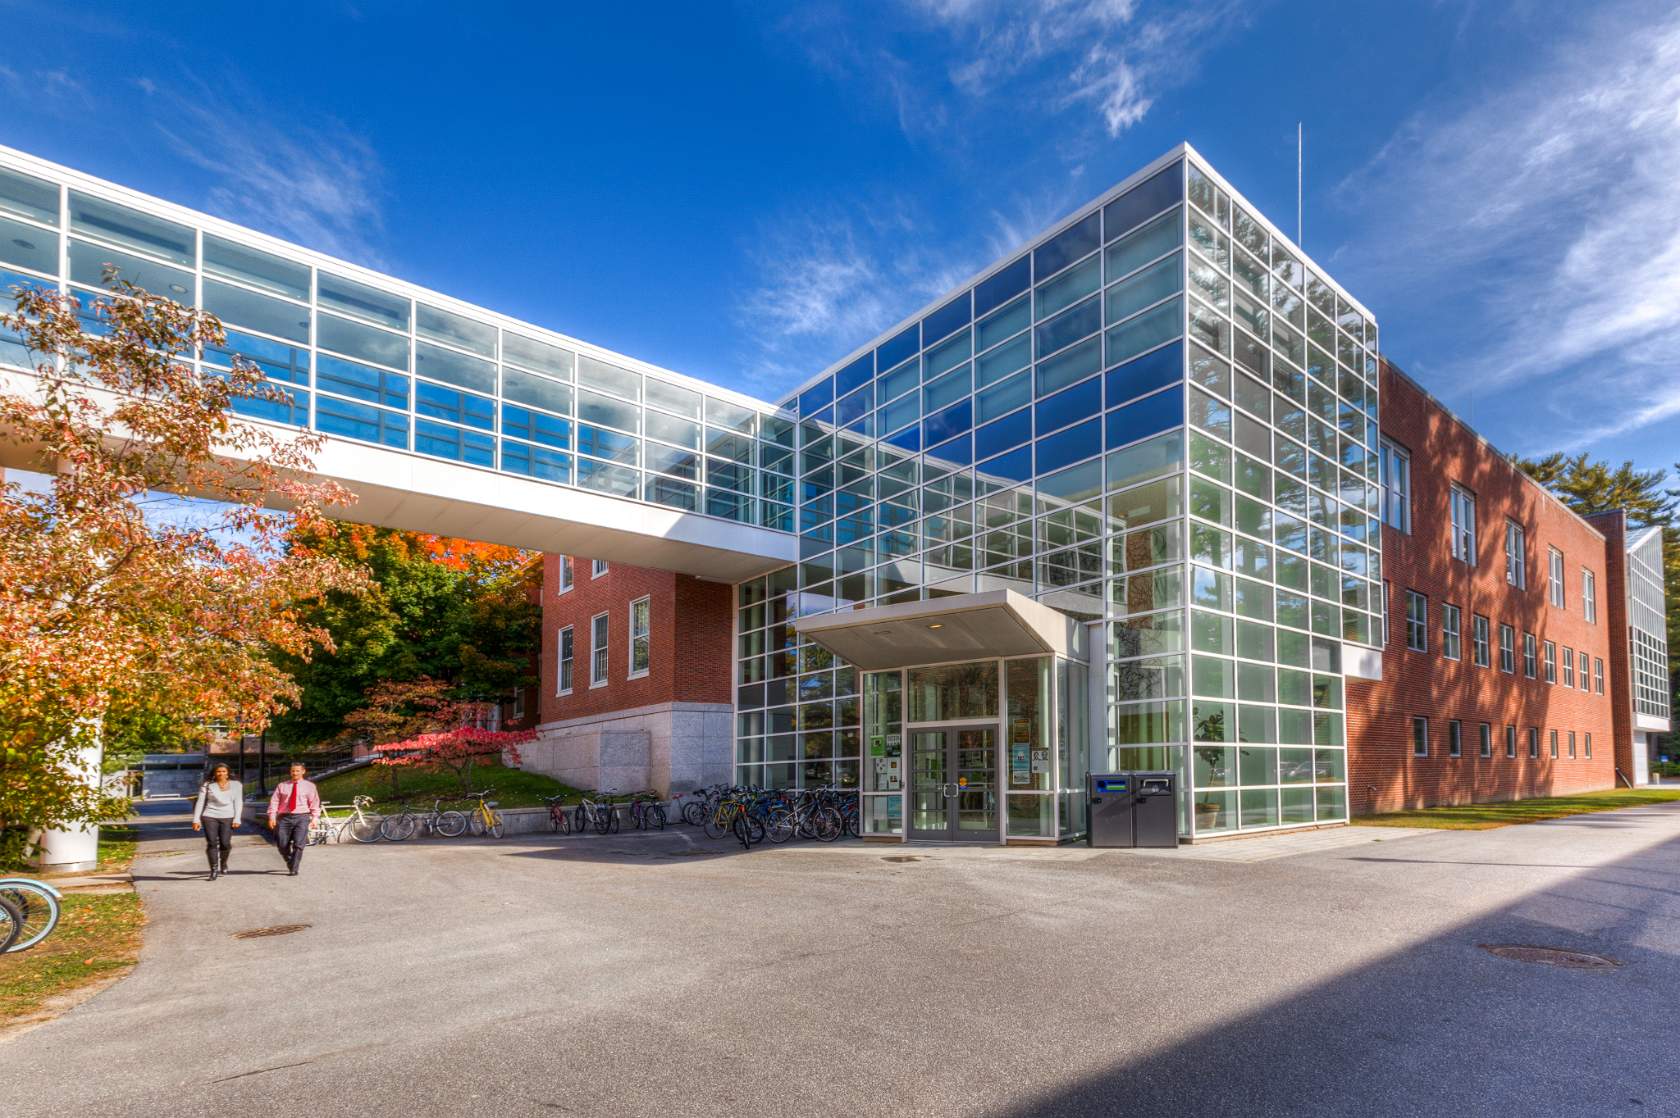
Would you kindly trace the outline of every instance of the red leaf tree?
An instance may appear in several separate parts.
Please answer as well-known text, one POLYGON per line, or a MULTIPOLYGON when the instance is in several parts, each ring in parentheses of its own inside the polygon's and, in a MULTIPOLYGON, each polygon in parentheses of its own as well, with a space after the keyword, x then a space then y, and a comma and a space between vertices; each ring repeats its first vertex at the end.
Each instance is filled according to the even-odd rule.
POLYGON ((534 731, 492 729, 496 704, 451 698, 445 681, 423 678, 410 681, 385 681, 369 689, 367 706, 346 718, 348 728, 365 732, 375 741, 374 762, 391 770, 393 792, 397 786, 397 773, 404 767, 447 769, 459 778, 463 793, 471 793, 474 766, 505 758, 516 766, 520 761, 517 745, 535 739, 534 731))

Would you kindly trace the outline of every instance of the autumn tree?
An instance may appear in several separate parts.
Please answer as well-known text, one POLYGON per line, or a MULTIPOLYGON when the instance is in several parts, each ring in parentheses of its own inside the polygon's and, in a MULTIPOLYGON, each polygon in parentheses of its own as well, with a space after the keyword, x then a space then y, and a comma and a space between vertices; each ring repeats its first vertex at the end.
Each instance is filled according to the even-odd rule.
POLYGON ((74 771, 108 718, 139 717, 257 729, 298 698, 299 688, 270 655, 277 652, 301 661, 332 645, 328 628, 301 616, 298 604, 356 595, 364 581, 355 568, 319 547, 287 545, 294 538, 329 540, 334 532, 323 511, 353 499, 338 486, 308 479, 318 438, 237 421, 231 410, 237 401, 284 398, 253 364, 237 360, 231 372, 200 371, 192 359, 226 339, 216 318, 124 283, 88 306, 53 289, 20 288, 13 310, 0 315, 0 341, 7 364, 26 364, 34 375, 0 371, 0 435, 8 464, 44 474, 42 483, 25 487, 13 476, 0 485, 0 831, 14 860, 29 830, 107 819, 122 807, 74 771), (217 501, 192 525, 155 516, 156 494, 172 490, 217 501))
POLYGON ((365 706, 346 717, 347 732, 360 732, 375 743, 375 762, 391 773, 393 794, 398 791, 398 773, 406 767, 443 768, 453 772, 461 780, 463 794, 470 792, 474 767, 500 760, 504 753, 515 765, 520 762, 517 745, 535 738, 533 730, 503 731, 487 725, 493 722, 491 704, 452 697, 449 683, 425 677, 414 681, 382 682, 370 688, 365 706))

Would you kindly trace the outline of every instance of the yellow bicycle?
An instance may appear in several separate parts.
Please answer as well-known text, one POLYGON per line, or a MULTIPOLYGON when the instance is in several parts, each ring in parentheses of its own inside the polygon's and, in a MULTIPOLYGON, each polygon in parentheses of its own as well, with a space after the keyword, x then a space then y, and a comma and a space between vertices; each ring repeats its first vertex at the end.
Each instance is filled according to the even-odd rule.
POLYGON ((492 794, 492 789, 473 794, 478 801, 475 807, 470 810, 468 816, 469 829, 473 835, 486 835, 499 839, 505 835, 505 826, 502 816, 495 811, 498 803, 488 800, 488 796, 492 794))

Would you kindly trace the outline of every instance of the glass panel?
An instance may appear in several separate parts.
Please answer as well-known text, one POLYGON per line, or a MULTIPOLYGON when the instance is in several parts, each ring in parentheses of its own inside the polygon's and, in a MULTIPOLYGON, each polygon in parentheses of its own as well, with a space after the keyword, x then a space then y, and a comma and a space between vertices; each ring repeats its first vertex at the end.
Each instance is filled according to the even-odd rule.
MULTIPOLYGON (((59 272, 59 234, 0 217, 0 260, 13 265, 55 275, 59 272)), ((9 298, 10 293, 8 284, 0 293, 9 298)))
POLYGON ((116 270, 112 283, 125 280, 156 294, 187 303, 192 302, 194 279, 190 273, 101 245, 72 240, 69 249, 69 272, 71 281, 92 286, 106 286, 105 272, 108 266, 116 270))
POLYGON ((580 355, 578 359, 577 378, 579 385, 599 389, 627 399, 640 401, 641 397, 641 376, 636 373, 586 355, 580 355))
POLYGON ((388 365, 407 371, 409 365, 409 340, 406 336, 377 329, 329 314, 317 313, 317 345, 351 356, 388 365))
POLYGON ((10 170, 0 169, 0 210, 57 226, 59 222, 60 190, 55 184, 10 170))
POLYGON ((70 191, 71 228, 190 267, 196 263, 195 236, 191 228, 74 191, 70 191))
POLYGON ((203 301, 204 309, 217 316, 225 326, 242 326, 307 344, 309 337, 309 310, 305 307, 206 278, 204 282, 203 301))
POLYGON ((406 331, 409 325, 409 300, 357 282, 323 272, 318 274, 318 305, 368 319, 395 329, 406 331))
MULTIPOLYGON (((1050 714, 1050 658, 1006 661, 1007 701, 1005 740, 1007 751, 1007 787, 1010 792, 1047 791, 1052 788, 1050 768, 1048 761, 1050 714)), ((1037 831, 1014 831, 1015 800, 1010 800, 1012 834, 1033 834, 1037 831)), ((1049 812, 1049 806, 1029 810, 1049 812)))
POLYGON ((575 357, 572 352, 558 346, 505 332, 502 335, 502 358, 504 362, 512 363, 568 380, 573 376, 575 357))
POLYGON ((473 352, 489 358, 495 358, 496 329, 492 326, 449 311, 420 304, 417 308, 416 332, 420 334, 473 352))
POLYGON ((203 265, 205 272, 236 280, 275 294, 306 301, 310 298, 310 267, 206 233, 203 237, 203 265))
POLYGON ((568 385, 508 368, 502 371, 502 395, 506 400, 515 401, 562 414, 570 414, 572 407, 572 388, 568 385))
POLYGON ((994 718, 998 711, 998 665, 990 660, 972 663, 935 667, 909 669, 908 686, 910 694, 910 720, 914 722, 945 721, 967 718, 994 718))
POLYGON ((415 371, 427 377, 483 392, 494 393, 496 384, 496 371, 493 363, 424 342, 415 342, 415 371))

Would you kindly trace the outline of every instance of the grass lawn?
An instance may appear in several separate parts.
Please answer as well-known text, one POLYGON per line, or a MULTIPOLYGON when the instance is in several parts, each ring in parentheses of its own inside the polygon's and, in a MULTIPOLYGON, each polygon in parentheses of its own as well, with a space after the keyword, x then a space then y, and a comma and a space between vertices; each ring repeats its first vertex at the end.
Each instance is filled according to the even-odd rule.
POLYGON ((63 900, 60 922, 54 932, 37 946, 26 951, 0 955, 0 1025, 39 1011, 50 998, 62 995, 100 979, 124 972, 136 962, 145 918, 138 895, 130 891, 102 895, 68 894, 63 900))
POLYGON ((105 824, 100 827, 98 846, 98 872, 107 873, 127 871, 137 852, 137 832, 132 826, 125 824, 105 824))
MULTIPOLYGON (((392 770, 383 766, 371 765, 326 778, 319 785, 323 803, 348 805, 355 795, 370 795, 375 801, 375 810, 406 800, 427 808, 441 795, 446 805, 465 809, 476 801, 461 798, 459 777, 447 770, 430 771, 412 768, 397 769, 398 792, 391 791, 392 770)), ((581 795, 579 791, 546 776, 493 764, 475 766, 472 777, 473 791, 494 788, 493 799, 505 808, 542 806, 542 797, 564 794, 573 802, 581 795)))
POLYGON ((1565 796, 1457 806, 1435 807, 1352 818, 1353 825, 1477 830, 1566 817, 1581 814, 1680 800, 1680 787, 1646 788, 1609 790, 1565 796))

